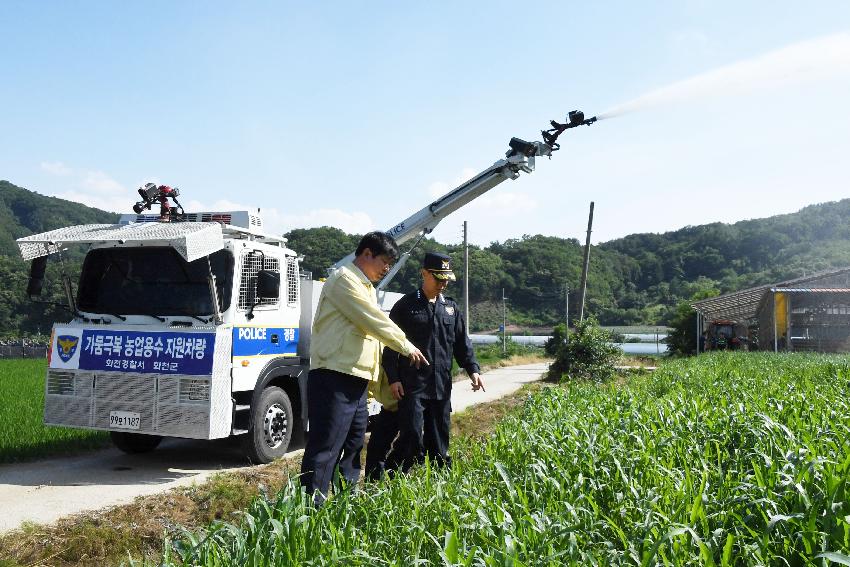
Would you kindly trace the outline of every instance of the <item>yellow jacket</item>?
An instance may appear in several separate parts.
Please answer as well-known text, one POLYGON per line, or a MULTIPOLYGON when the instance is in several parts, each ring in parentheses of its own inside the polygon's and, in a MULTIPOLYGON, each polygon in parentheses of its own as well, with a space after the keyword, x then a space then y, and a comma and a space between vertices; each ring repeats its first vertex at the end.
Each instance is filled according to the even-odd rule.
POLYGON ((383 344, 406 356, 416 348, 407 339, 403 331, 378 307, 374 287, 358 267, 349 262, 337 269, 326 281, 321 292, 314 320, 310 348, 311 368, 324 368, 355 376, 372 381, 378 381, 383 344))
POLYGON ((369 383, 369 397, 373 398, 382 405, 384 409, 394 412, 398 410, 398 401, 393 397, 387 375, 383 368, 381 368, 378 381, 369 383))

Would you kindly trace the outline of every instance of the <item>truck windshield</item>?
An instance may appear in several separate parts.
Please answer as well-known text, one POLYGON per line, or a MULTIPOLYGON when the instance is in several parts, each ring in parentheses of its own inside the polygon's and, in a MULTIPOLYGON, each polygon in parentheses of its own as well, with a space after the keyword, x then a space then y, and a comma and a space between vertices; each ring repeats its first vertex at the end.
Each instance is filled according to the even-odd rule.
MULTIPOLYGON (((173 248, 165 247, 139 248, 108 248, 91 250, 86 256, 81 273, 77 301, 79 310, 95 313, 175 315, 209 315, 214 313, 208 281, 209 270, 206 257, 188 264, 173 248)), ((221 311, 225 311, 229 306, 232 283, 233 257, 223 249, 209 256, 210 265, 215 276, 221 311)))

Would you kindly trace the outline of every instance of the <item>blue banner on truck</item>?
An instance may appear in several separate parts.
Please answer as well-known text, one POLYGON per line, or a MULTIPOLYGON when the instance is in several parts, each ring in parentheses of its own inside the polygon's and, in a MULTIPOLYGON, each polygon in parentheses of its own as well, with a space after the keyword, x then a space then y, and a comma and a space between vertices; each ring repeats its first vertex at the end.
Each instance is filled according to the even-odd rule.
POLYGON ((57 328, 55 344, 51 345, 57 352, 52 353, 50 367, 55 368, 76 368, 84 370, 201 375, 210 375, 212 371, 215 337, 214 333, 131 331, 100 329, 83 329, 57 328))

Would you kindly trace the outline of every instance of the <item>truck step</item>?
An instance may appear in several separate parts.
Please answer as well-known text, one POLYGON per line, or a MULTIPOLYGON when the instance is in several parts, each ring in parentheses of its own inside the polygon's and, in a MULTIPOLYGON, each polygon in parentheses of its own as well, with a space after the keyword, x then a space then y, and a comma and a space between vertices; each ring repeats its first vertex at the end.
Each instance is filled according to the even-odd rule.
POLYGON ((232 429, 231 434, 232 435, 240 435, 248 433, 249 430, 245 429, 232 429))
POLYGON ((239 411, 249 411, 251 406, 248 404, 237 404, 234 406, 234 410, 238 412, 239 411))

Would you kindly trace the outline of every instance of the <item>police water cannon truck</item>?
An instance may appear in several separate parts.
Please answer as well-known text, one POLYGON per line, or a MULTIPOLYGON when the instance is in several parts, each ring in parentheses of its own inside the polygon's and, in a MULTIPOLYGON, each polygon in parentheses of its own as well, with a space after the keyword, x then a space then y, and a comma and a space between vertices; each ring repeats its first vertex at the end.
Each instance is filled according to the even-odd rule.
MULTIPOLYGON (((61 277, 72 320, 54 325, 49 345, 44 408, 44 424, 109 431, 115 444, 127 453, 153 450, 164 437, 211 439, 240 436, 246 456, 255 463, 266 463, 284 454, 293 436, 307 428, 306 380, 310 365, 309 350, 311 328, 322 284, 300 270, 298 253, 287 247, 286 238, 265 232, 261 216, 245 211, 185 213, 177 200, 178 188, 148 184, 138 190, 142 199, 118 223, 72 226, 17 239, 23 259, 32 261, 27 292, 32 299, 40 294, 49 256, 62 260, 62 253, 69 245, 84 245, 86 252, 76 285, 63 267, 61 277), (145 213, 158 203, 159 214, 145 213)), ((533 171, 537 156, 549 156, 558 149, 557 138, 563 130, 595 121, 574 110, 563 125, 553 121, 542 143, 511 139, 506 157, 386 231, 401 245, 415 241, 378 287, 378 298, 387 311, 399 296, 384 290, 414 248, 443 218, 502 182, 533 171)))

